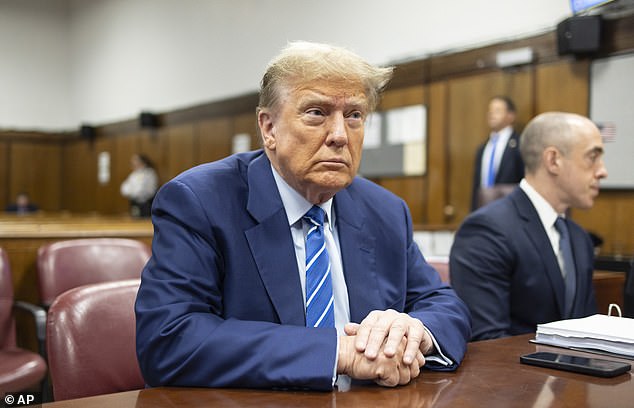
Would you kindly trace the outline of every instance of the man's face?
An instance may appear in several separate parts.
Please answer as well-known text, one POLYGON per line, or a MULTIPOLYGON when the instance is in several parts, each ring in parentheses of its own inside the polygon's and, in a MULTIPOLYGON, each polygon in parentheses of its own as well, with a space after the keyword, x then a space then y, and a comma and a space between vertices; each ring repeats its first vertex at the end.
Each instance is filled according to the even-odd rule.
POLYGON ((328 82, 323 80, 296 86, 289 86, 282 90, 279 105, 276 109, 265 109, 258 114, 258 121, 268 155, 273 165, 287 183, 313 204, 324 202, 351 183, 357 172, 360 163, 364 132, 364 122, 368 113, 368 103, 362 85, 343 81, 328 82))
POLYGON ((598 194, 600 179, 607 177, 607 172, 603 160, 603 144, 599 130, 589 121, 583 125, 575 125, 575 129, 578 133, 578 137, 571 152, 566 156, 562 156, 562 171, 559 178, 559 185, 562 201, 567 208, 571 207, 583 209, 588 209, 592 207, 595 198, 598 194))
POLYGON ((515 117, 514 113, 508 111, 506 103, 500 99, 494 99, 490 101, 487 114, 487 122, 491 130, 496 132, 501 130, 507 126, 511 125, 513 122, 515 117))
POLYGON ((29 204, 29 200, 28 196, 27 196, 23 194, 17 196, 16 201, 17 206, 24 207, 28 205, 29 204))

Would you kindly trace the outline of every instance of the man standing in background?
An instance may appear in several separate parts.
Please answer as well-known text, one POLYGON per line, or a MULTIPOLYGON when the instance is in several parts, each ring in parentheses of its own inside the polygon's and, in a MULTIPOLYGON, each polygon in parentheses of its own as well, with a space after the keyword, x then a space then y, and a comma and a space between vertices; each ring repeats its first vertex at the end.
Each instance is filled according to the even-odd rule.
POLYGON ((476 154, 471 206, 472 211, 484 204, 489 200, 482 200, 482 195, 486 194, 487 190, 501 184, 518 184, 524 175, 524 165, 519 150, 519 134, 512 128, 516 117, 516 110, 515 105, 511 99, 505 96, 494 96, 489 103, 487 117, 487 123, 491 130, 488 141, 479 147, 476 154))

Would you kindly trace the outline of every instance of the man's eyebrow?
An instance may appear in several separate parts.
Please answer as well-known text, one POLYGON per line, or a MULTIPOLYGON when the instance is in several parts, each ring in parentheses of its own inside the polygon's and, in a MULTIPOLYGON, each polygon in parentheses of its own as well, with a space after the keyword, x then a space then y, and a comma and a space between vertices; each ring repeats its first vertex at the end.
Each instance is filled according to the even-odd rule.
POLYGON ((589 155, 592 154, 603 154, 604 152, 604 151, 603 147, 599 146, 595 146, 585 153, 589 155))

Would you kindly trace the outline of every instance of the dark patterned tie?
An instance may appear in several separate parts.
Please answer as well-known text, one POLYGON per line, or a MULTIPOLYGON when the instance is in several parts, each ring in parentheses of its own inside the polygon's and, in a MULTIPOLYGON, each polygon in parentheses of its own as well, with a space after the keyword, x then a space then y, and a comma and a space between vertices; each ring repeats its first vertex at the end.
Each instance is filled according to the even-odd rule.
POLYGON ((330 270, 330 264, 324 237, 323 225, 325 215, 323 210, 317 206, 313 206, 303 217, 310 227, 306 237, 306 326, 311 327, 334 327, 334 300, 330 270))
POLYGON ((576 288, 576 274, 574 260, 572 253, 569 232, 566 222, 562 217, 558 217, 555 223, 555 227, 560 235, 559 245, 563 260, 563 269, 562 273, 564 278, 565 286, 565 318, 571 318, 576 288))

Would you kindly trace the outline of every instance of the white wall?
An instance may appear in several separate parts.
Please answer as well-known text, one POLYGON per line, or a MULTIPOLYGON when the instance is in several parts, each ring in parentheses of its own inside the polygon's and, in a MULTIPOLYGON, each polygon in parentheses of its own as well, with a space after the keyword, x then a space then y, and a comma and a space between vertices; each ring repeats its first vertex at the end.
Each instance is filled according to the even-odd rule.
POLYGON ((70 82, 70 50, 68 44, 68 16, 64 0, 0 0, 0 129, 49 129, 73 126, 77 120, 72 111, 69 98, 70 82))
MULTIPOLYGON (((51 33, 49 41, 60 41, 53 49, 54 66, 63 67, 37 79, 38 85, 28 89, 22 111, 16 107, 10 116, 0 109, 0 128, 76 127, 81 123, 101 124, 133 118, 142 110, 162 112, 257 91, 258 83, 267 62, 287 41, 298 39, 336 43, 353 49, 373 63, 388 64, 455 49, 472 47, 535 34, 551 29, 570 13, 569 0, 323 0, 319 2, 293 0, 69 0, 66 23, 68 42, 63 39, 64 27, 60 24, 65 2, 59 2, 61 11, 51 14, 51 21, 38 27, 34 21, 43 13, 28 4, 46 4, 48 0, 0 0, 0 16, 8 9, 21 9, 16 4, 27 4, 21 11, 27 24, 0 30, 0 34, 47 31, 51 33), (70 109, 70 114, 52 109, 48 115, 31 115, 27 106, 58 99, 70 109), (52 90, 49 81, 67 85, 65 90, 52 90)), ((30 82, 22 67, 10 62, 15 89, 30 82)), ((19 63, 32 63, 41 57, 32 55, 19 63)), ((22 52, 16 47, 8 47, 10 55, 22 52)))

